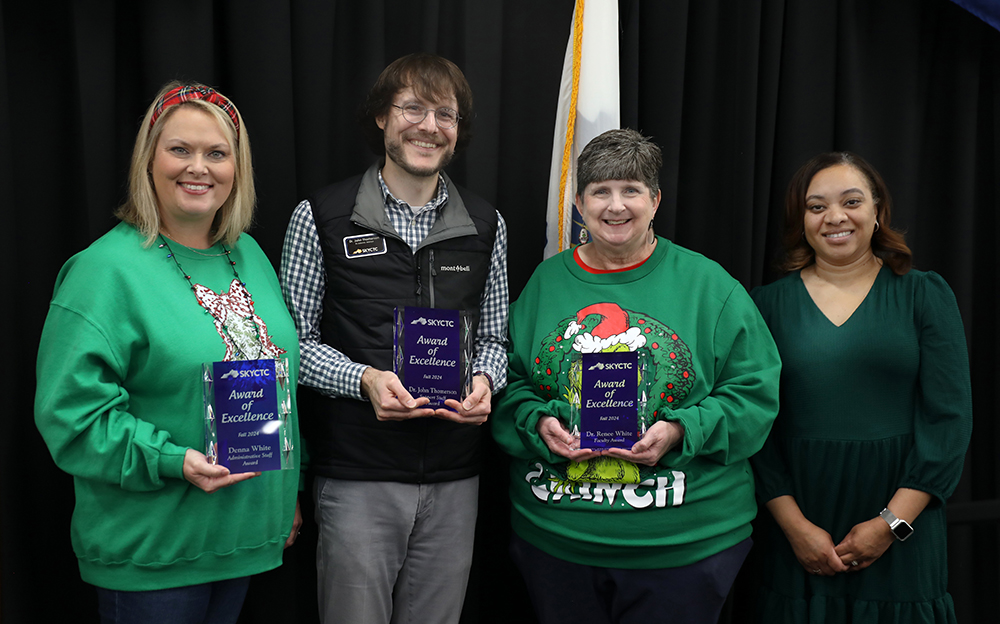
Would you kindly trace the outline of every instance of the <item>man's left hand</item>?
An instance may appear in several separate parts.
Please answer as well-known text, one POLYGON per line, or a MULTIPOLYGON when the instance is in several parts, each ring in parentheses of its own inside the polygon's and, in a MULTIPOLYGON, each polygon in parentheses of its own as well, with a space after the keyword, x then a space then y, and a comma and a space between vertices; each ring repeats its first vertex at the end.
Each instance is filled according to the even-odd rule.
POLYGON ((491 411, 491 398, 492 394, 489 383, 484 375, 477 375, 473 378, 472 391, 462 402, 452 399, 446 399, 445 404, 449 409, 440 408, 434 411, 434 416, 440 418, 464 424, 482 425, 486 421, 491 411))

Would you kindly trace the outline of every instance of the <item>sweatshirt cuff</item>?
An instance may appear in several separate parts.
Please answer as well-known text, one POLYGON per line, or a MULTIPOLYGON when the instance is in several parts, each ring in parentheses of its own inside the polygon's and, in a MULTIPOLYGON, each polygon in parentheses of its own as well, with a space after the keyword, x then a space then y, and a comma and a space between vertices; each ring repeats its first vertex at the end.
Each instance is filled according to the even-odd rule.
POLYGON ((568 463, 568 459, 551 451, 537 431, 538 422, 545 416, 552 416, 565 424, 570 421, 571 406, 568 402, 555 399, 547 401, 544 407, 535 411, 527 416, 522 433, 522 441, 527 449, 531 449, 550 464, 568 463))
POLYGON ((183 470, 184 459, 186 454, 187 448, 172 444, 167 444, 162 448, 159 461, 161 477, 170 478, 184 479, 183 470))
POLYGON ((684 410, 677 410, 668 414, 665 420, 677 422, 684 427, 685 432, 679 444, 665 454, 658 464, 665 467, 682 467, 688 464, 700 451, 704 444, 704 440, 700 429, 692 426, 692 420, 684 410))

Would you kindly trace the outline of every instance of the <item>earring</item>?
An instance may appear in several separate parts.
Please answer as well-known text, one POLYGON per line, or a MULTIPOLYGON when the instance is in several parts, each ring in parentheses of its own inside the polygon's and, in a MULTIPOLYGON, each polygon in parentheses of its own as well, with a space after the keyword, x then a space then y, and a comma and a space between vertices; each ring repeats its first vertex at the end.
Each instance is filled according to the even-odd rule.
POLYGON ((651 245, 654 244, 656 237, 655 233, 653 229, 653 223, 651 220, 648 228, 649 236, 647 244, 651 245))
POLYGON ((878 231, 879 231, 880 227, 880 226, 877 220, 875 222, 875 226, 873 232, 873 234, 878 231))

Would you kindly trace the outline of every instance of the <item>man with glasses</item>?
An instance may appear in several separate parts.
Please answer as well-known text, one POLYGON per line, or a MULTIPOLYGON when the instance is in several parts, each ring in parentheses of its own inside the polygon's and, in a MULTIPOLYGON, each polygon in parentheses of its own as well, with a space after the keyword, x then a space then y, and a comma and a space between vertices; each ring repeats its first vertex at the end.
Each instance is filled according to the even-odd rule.
POLYGON ((400 58, 383 71, 366 100, 362 125, 373 151, 385 157, 361 175, 326 187, 296 207, 286 234, 281 271, 283 292, 298 329, 301 351, 299 411, 312 474, 319 532, 317 559, 320 614, 324 623, 443 623, 459 621, 471 560, 477 509, 481 425, 491 412, 491 395, 506 384, 507 238, 505 221, 487 202, 453 183, 442 170, 471 137, 472 93, 462 72, 451 61, 423 53, 400 58), (466 310, 478 324, 475 328, 472 390, 461 402, 449 399, 444 409, 428 407, 428 397, 412 396, 392 371, 393 310, 397 305, 466 310))

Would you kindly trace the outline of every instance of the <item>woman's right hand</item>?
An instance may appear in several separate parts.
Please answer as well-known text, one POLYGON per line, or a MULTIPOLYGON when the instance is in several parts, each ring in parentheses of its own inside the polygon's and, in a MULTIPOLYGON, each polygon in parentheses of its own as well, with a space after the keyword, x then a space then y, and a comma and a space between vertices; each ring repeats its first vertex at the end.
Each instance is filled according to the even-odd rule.
POLYGON ((783 528, 797 559, 804 569, 810 574, 831 576, 839 572, 845 572, 850 569, 837 554, 832 538, 828 532, 804 518, 793 527, 783 528))
POLYGON ((593 458, 600 454, 591 449, 580 449, 580 441, 578 436, 574 436, 563 424, 559 419, 552 416, 542 416, 535 427, 537 431, 549 450, 558 455, 577 462, 593 458))
POLYGON ((197 487, 210 494, 225 487, 259 476, 261 472, 254 472, 231 474, 226 467, 209 463, 205 455, 193 449, 187 449, 185 455, 182 469, 184 478, 197 487))
POLYGON ((806 518, 792 495, 782 495, 766 502, 766 506, 787 538, 799 563, 809 574, 831 576, 839 572, 846 572, 849 568, 836 553, 835 546, 829 533, 806 518))

